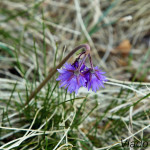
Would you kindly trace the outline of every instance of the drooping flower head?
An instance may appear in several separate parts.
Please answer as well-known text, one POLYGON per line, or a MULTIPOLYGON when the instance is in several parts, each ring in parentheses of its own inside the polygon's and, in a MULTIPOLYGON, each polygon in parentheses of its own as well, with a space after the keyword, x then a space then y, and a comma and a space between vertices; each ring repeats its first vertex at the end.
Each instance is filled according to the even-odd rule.
POLYGON ((104 82, 108 81, 107 80, 105 76, 102 74, 104 74, 106 73, 101 70, 97 68, 99 67, 95 66, 97 67, 92 68, 94 69, 90 68, 86 69, 84 72, 84 76, 86 79, 86 86, 88 89, 88 91, 91 87, 93 89, 91 90, 95 92, 101 87, 105 88, 104 87, 104 82))
POLYGON ((72 65, 67 63, 63 66, 65 67, 61 69, 58 69, 58 71, 60 74, 58 78, 55 80, 60 81, 60 85, 61 83, 60 87, 65 86, 65 88, 68 88, 68 90, 71 94, 74 90, 77 95, 78 90, 81 86, 85 86, 86 80, 83 75, 80 68, 80 70, 78 70, 78 68, 79 64, 77 64, 78 62, 72 65))
POLYGON ((64 87, 69 89, 67 90, 71 93, 75 91, 76 95, 77 93, 79 88, 83 86, 84 87, 88 88, 88 91, 91 87, 92 91, 96 92, 100 87, 103 87, 104 89, 104 84, 107 80, 105 76, 104 77, 105 72, 104 72, 97 67, 93 67, 92 60, 89 51, 87 52, 85 51, 81 53, 79 57, 75 60, 73 64, 70 64, 66 63, 62 69, 57 69, 60 74, 58 78, 55 80, 60 81, 60 87, 64 87), (85 61, 88 55, 89 58, 91 67, 92 68, 89 68, 85 65, 85 61), (81 56, 84 55, 84 56, 81 60, 81 56))

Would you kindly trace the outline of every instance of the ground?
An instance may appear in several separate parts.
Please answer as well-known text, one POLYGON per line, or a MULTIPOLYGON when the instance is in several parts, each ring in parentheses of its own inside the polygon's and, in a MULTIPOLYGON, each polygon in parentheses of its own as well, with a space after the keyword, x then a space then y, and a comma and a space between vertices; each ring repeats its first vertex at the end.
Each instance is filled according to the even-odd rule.
MULTIPOLYGON (((150 118, 150 61, 150 5, 149 0, 81 0, 52 0, 54 1, 46 0, 4 0, 0 2, 0 149, 14 149, 18 150, 35 149, 43 149, 47 150, 56 149, 98 150, 105 149, 117 150, 130 149, 149 149, 150 143, 150 118), (60 62, 73 49, 79 45, 87 42, 91 48, 91 56, 93 60, 93 64, 105 71, 108 81, 104 84, 105 88, 99 89, 96 93, 83 87, 79 89, 78 95, 68 93, 65 88, 59 88, 59 82, 55 81, 58 76, 58 72, 53 76, 33 99, 29 102, 30 95, 44 79, 60 62)), ((80 55, 78 51, 67 61, 71 63, 80 55)))

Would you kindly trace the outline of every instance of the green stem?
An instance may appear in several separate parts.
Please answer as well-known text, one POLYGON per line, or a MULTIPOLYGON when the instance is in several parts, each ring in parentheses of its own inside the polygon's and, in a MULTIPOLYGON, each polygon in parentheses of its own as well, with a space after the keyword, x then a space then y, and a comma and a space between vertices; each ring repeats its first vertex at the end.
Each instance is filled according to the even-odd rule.
POLYGON ((40 82, 40 84, 30 95, 27 101, 26 105, 29 104, 29 103, 45 85, 57 71, 57 69, 61 68, 66 61, 77 51, 82 48, 83 48, 87 51, 84 53, 88 55, 90 52, 90 46, 87 44, 83 44, 81 45, 80 45, 72 50, 60 63, 56 66, 56 68, 51 71, 48 75, 42 82, 41 84, 40 82))

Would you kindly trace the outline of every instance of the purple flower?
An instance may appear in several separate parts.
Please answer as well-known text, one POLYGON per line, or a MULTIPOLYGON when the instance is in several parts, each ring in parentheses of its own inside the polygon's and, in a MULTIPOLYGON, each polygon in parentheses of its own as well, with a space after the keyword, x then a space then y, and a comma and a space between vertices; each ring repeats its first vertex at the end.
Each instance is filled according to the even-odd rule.
POLYGON ((83 74, 84 74, 84 75, 86 79, 86 86, 88 89, 88 91, 91 87, 93 89, 91 90, 95 92, 101 87, 105 88, 104 87, 104 82, 108 81, 107 80, 105 76, 102 74, 105 74, 105 72, 101 71, 97 66, 93 68, 95 69, 94 70, 90 68, 86 69, 83 74))
POLYGON ((61 69, 57 69, 60 74, 58 78, 55 80, 60 81, 60 85, 61 83, 60 87, 65 86, 63 87, 68 88, 68 90, 71 94, 74 90, 77 95, 78 90, 81 86, 85 86, 86 80, 83 75, 81 71, 81 68, 79 72, 77 69, 78 64, 77 63, 73 65, 67 63, 63 66, 65 67, 61 69))

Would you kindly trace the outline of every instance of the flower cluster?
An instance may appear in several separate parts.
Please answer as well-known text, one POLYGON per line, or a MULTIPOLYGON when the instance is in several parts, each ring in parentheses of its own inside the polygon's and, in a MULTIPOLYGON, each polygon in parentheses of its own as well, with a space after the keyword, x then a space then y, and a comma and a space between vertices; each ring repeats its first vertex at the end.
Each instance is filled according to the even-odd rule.
POLYGON ((87 57, 86 53, 83 53, 75 60, 76 61, 72 64, 66 63, 62 69, 57 69, 60 74, 58 78, 55 80, 60 81, 60 87, 64 87, 69 89, 67 90, 71 93, 75 91, 76 95, 78 93, 78 89, 81 87, 85 87, 88 88, 88 91, 91 87, 92 91, 96 92, 100 87, 103 87, 104 89, 104 82, 108 81, 107 80, 105 76, 102 74, 105 74, 105 72, 104 72, 97 67, 98 66, 94 67, 93 66, 90 55, 89 53, 88 56, 90 60, 91 68, 88 68, 85 64, 85 60, 87 57), (86 55, 81 59, 80 57, 84 54, 86 55))

